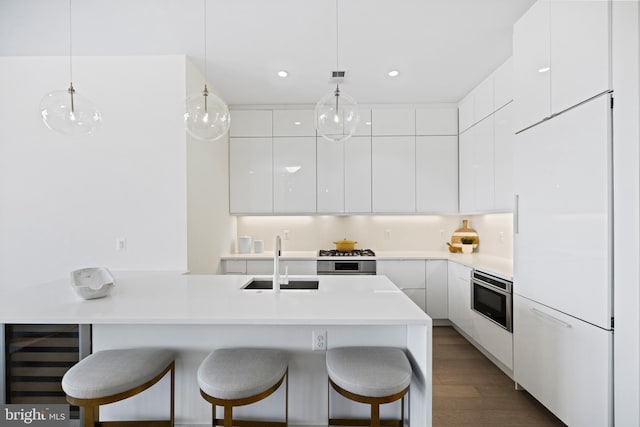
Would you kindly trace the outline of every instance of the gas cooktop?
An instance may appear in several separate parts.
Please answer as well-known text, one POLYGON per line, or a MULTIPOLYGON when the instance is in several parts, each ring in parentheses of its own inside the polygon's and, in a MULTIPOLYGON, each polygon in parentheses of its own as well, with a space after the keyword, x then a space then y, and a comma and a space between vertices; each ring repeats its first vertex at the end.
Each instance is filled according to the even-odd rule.
POLYGON ((319 256, 327 256, 346 257, 369 256, 375 256, 375 254, 372 250, 368 249, 354 249, 353 251, 345 252, 341 252, 334 249, 330 250, 319 250, 319 256))

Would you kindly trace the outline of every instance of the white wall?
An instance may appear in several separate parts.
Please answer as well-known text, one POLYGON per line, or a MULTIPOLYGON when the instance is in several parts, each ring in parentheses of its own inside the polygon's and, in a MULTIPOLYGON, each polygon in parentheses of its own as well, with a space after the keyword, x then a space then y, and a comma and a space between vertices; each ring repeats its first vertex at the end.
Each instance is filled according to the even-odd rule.
POLYGON ((452 233, 461 226, 461 219, 469 219, 471 227, 479 233, 480 241, 478 251, 486 254, 508 258, 512 258, 512 214, 493 214, 469 216, 415 216, 411 215, 401 216, 284 216, 270 217, 250 216, 238 217, 238 235, 250 235, 254 240, 259 239, 265 240, 265 251, 273 250, 275 234, 280 234, 282 238, 286 229, 289 233, 289 240, 283 240, 283 250, 302 251, 334 248, 333 241, 345 238, 358 241, 357 248, 369 248, 375 251, 424 251, 447 250, 446 242, 451 240, 452 233))
POLYGON ((614 123, 614 265, 614 311, 615 321, 614 344, 614 370, 615 424, 622 427, 640 425, 640 319, 640 207, 640 122, 640 83, 638 79, 640 72, 640 1, 613 1, 613 39, 612 50, 614 101, 613 119, 614 123))
MULTIPOLYGON (((188 223, 188 268, 191 273, 218 273, 220 268, 219 258, 234 250, 236 231, 236 220, 229 213, 228 133, 218 141, 210 142, 200 141, 187 134, 187 201, 188 223)), ((186 88, 189 95, 203 90, 204 77, 190 61, 186 61, 186 88)))
POLYGON ((38 107, 41 98, 49 91, 67 89, 69 81, 68 57, 0 57, 0 155, 0 287, 15 286, 67 276, 72 269, 98 265, 118 269, 142 269, 187 270, 186 165, 185 134, 182 122, 185 92, 185 56, 167 56, 163 57, 74 57, 74 85, 77 91, 93 101, 102 110, 103 126, 94 136, 74 138, 64 137, 46 128, 41 121, 38 107), (126 251, 116 252, 116 240, 119 236, 127 239, 126 251))

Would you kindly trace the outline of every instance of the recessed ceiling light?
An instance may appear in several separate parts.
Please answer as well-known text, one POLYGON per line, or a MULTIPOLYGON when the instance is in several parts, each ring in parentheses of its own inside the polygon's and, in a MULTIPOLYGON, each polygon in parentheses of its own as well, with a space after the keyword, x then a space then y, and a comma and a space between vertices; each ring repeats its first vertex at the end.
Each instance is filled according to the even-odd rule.
POLYGON ((277 74, 278 76, 283 78, 288 76, 288 72, 284 70, 279 70, 277 74))
POLYGON ((388 75, 391 77, 397 77, 399 75, 399 71, 397 70, 393 70, 389 71, 388 75))
POLYGON ((538 70, 539 73, 544 73, 549 71, 550 69, 550 67, 543 67, 538 70))
POLYGON ((299 121, 296 121, 295 120, 294 125, 298 126, 301 125, 301 122, 299 121))

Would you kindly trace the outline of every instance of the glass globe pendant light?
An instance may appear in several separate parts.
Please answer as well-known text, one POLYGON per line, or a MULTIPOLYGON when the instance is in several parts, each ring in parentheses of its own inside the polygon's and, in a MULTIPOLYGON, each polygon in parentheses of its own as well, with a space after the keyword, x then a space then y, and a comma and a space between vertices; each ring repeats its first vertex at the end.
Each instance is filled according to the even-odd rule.
POLYGON ((72 82, 73 78, 72 57, 72 41, 71 0, 69 0, 69 53, 70 85, 67 90, 52 91, 46 94, 42 99, 40 103, 40 109, 42 118, 44 123, 48 128, 65 135, 75 136, 78 135, 88 135, 94 133, 98 128, 102 120, 101 114, 95 105, 89 100, 76 92, 72 82))
POLYGON ((339 71, 338 58, 339 58, 338 27, 338 0, 336 0, 336 71, 331 72, 331 81, 336 83, 335 90, 327 94, 320 99, 316 105, 315 110, 316 127, 318 134, 328 140, 337 142, 346 140, 354 134, 360 122, 360 114, 357 108, 357 102, 350 96, 340 91, 339 84, 344 81, 345 71, 339 71))
MULTIPOLYGON (((206 82, 203 91, 194 94, 188 97, 186 101, 186 110, 184 116, 186 130, 190 135, 199 140, 206 141, 214 141, 219 139, 226 134, 230 126, 230 113, 225 103, 216 95, 208 91, 206 82)), ((207 25, 206 0, 203 0, 204 14, 204 71, 205 81, 207 77, 207 46, 206 48, 207 25)))

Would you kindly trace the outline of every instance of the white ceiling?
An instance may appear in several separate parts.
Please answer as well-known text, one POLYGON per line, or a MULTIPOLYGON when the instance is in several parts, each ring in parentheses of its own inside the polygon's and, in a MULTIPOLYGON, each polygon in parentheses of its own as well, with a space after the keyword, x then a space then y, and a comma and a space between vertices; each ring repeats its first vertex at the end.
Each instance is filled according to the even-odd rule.
MULTIPOLYGON (((339 65, 351 75, 341 89, 361 103, 426 103, 457 102, 512 54, 512 25, 530 6, 534 0, 339 0, 339 65), (399 69, 400 76, 392 80, 386 74, 392 69, 399 69)), ((336 69, 336 0, 207 0, 207 64, 209 81, 229 104, 312 104, 332 89, 328 82, 329 72, 336 69), (286 79, 275 76, 282 68, 290 73, 286 79)), ((143 55, 186 54, 202 70, 204 45, 203 0, 74 0, 72 4, 74 55, 143 55)), ((68 0, 0 0, 0 56, 69 55, 68 0)))

